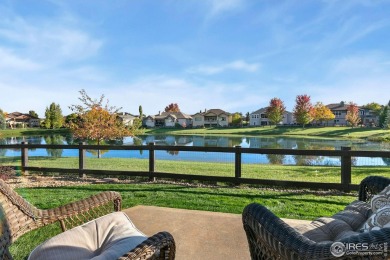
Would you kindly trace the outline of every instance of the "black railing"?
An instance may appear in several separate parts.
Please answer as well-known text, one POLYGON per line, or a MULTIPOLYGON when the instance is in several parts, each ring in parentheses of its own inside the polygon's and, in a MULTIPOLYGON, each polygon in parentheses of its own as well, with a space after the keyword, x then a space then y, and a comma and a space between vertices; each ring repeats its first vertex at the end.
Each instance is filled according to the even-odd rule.
POLYGON ((12 145, 0 145, 0 149, 21 149, 21 168, 23 172, 28 171, 53 172, 66 173, 78 173, 81 178, 84 174, 107 175, 115 175, 138 176, 148 177, 152 182, 157 178, 167 178, 181 180, 193 180, 223 182, 228 182, 238 184, 253 184, 292 187, 319 189, 334 189, 348 191, 358 189, 358 184, 351 184, 351 178, 352 157, 375 157, 390 158, 390 151, 352 151, 350 147, 344 147, 340 150, 312 150, 278 149, 244 148, 238 146, 230 148, 220 147, 169 146, 156 146, 153 142, 146 146, 124 146, 102 145, 88 145, 81 143, 78 145, 50 145, 21 143, 12 145), (289 155, 312 156, 323 156, 340 157, 341 165, 340 183, 327 183, 264 179, 242 178, 242 154, 268 154, 289 155), (234 176, 230 177, 206 175, 194 175, 183 173, 175 173, 159 172, 155 171, 155 150, 173 151, 204 152, 233 153, 235 157, 234 162, 234 176), (128 171, 85 169, 85 162, 86 150, 145 150, 149 151, 149 171, 128 171), (78 150, 79 156, 79 165, 78 169, 51 168, 45 167, 35 167, 29 166, 28 149, 69 149, 78 150))

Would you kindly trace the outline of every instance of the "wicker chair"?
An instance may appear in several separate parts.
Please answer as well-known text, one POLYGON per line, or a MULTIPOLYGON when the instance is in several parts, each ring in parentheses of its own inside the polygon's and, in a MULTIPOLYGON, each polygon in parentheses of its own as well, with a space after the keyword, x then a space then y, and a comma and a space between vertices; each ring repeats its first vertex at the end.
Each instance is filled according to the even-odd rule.
MULTIPOLYGON (((291 227, 275 215, 265 207, 259 204, 253 203, 245 207, 243 214, 243 224, 247 236, 251 258, 259 260, 262 259, 322 259, 387 259, 383 254, 375 257, 345 255, 341 257, 336 257, 332 254, 331 249, 332 241, 325 241, 318 243, 301 234, 297 229, 291 227)), ((336 241, 343 243, 390 243, 390 228, 383 228, 379 230, 359 233, 355 232, 355 234, 336 241)), ((366 178, 361 182, 359 192, 359 199, 356 203, 366 204, 358 201, 368 202, 373 195, 381 191, 390 184, 390 178, 371 176, 366 178)), ((366 214, 372 214, 371 209, 366 214)))
MULTIPOLYGON (((110 212, 121 210, 121 197, 119 193, 110 191, 102 192, 85 199, 52 209, 45 210, 39 209, 30 204, 7 185, 4 181, 0 179, 0 227, 1 231, 0 242, 0 259, 13 259, 9 251, 10 244, 27 232, 58 221, 61 227, 62 231, 72 228, 110 212)), ((118 258, 122 260, 127 259, 175 259, 175 243, 173 237, 167 232, 160 232, 149 238, 134 248, 129 248, 129 252, 118 258)))

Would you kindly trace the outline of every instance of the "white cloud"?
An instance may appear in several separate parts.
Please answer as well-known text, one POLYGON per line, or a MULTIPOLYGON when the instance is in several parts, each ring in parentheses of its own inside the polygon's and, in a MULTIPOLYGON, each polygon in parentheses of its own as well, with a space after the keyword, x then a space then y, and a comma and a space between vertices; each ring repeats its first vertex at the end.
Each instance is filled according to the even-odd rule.
POLYGON ((8 17, 3 17, 0 21, 0 46, 17 49, 20 54, 32 60, 39 60, 41 63, 60 64, 67 61, 82 60, 90 57, 94 55, 99 51, 103 44, 103 40, 97 39, 87 32, 82 30, 80 24, 74 18, 70 23, 68 19, 56 18, 50 19, 32 20, 28 20, 12 13, 4 13, 8 17))
POLYGON ((207 66, 203 65, 196 67, 191 68, 187 71, 190 73, 193 73, 211 75, 225 72, 226 71, 231 70, 249 72, 255 72, 259 69, 260 65, 259 63, 248 63, 242 60, 237 60, 235 61, 217 66, 207 66))
POLYGON ((2 49, 0 45, 0 58, 1 56, 0 63, 0 68, 3 69, 24 70, 36 70, 41 68, 41 66, 35 62, 25 58, 20 57, 15 54, 11 51, 4 48, 3 47, 2 49))

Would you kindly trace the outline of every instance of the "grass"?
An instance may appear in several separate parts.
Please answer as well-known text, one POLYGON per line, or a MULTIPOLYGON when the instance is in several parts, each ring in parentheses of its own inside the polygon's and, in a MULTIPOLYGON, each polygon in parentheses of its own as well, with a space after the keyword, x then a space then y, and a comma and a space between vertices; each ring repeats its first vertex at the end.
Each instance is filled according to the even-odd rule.
POLYGON ((377 128, 366 128, 358 127, 354 128, 348 127, 308 127, 304 128, 300 127, 282 127, 267 126, 263 127, 233 128, 202 128, 186 129, 164 128, 147 129, 145 133, 150 135, 155 134, 191 135, 237 135, 252 136, 267 135, 276 136, 281 135, 285 136, 308 137, 343 138, 358 139, 365 139, 373 141, 385 141, 390 142, 390 130, 385 130, 377 128))
POLYGON ((14 129, 10 129, 0 130, 0 136, 1 138, 8 137, 18 137, 25 136, 44 135, 63 134, 67 134, 71 132, 69 131, 71 130, 63 128, 59 129, 53 129, 33 128, 18 128, 14 129))
MULTIPOLYGON (((165 207, 223 212, 241 214, 244 207, 249 203, 256 202, 265 205, 280 217, 311 220, 319 216, 329 216, 341 210, 349 203, 356 199, 357 194, 334 194, 326 192, 321 193, 304 190, 279 190, 246 188, 210 187, 193 187, 169 184, 153 184, 138 183, 134 184, 103 184, 50 188, 29 188, 17 189, 18 193, 24 197, 35 206, 45 209, 54 207, 84 198, 102 191, 110 190, 120 192, 123 199, 123 208, 128 208, 137 205, 149 205, 165 207)), ((33 248, 45 240, 60 232, 59 226, 51 225, 35 231, 30 232, 18 239, 11 247, 11 252, 15 259, 24 259, 33 248)))
MULTIPOLYGON (((330 166, 303 166, 281 165, 259 164, 243 164, 242 169, 242 178, 249 178, 298 181, 317 182, 340 183, 340 167, 330 166)), ((196 175, 227 176, 234 177, 234 162, 228 163, 202 162, 156 160, 156 166, 155 170, 158 172, 181 173, 196 175)), ((137 171, 148 171, 148 159, 118 158, 86 158, 86 169, 137 171)), ((73 169, 78 169, 78 158, 74 157, 51 158, 45 157, 29 157, 29 166, 58 168, 73 169)), ((361 180, 370 175, 378 175, 390 177, 390 167, 384 166, 362 166, 358 167, 352 167, 352 183, 359 184, 361 180)), ((0 157, 0 164, 18 166, 20 165, 20 157, 0 157)))

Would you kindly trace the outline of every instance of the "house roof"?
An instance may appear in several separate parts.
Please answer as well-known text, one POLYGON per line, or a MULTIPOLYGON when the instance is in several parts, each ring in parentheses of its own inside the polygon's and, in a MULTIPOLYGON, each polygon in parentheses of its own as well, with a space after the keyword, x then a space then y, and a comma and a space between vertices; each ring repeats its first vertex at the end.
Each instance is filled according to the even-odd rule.
POLYGON ((264 108, 261 108, 251 113, 252 114, 260 114, 265 113, 267 108, 266 107, 262 107, 264 108))
MULTIPOLYGON (((251 113, 252 114, 265 114, 267 110, 267 107, 262 107, 264 108, 261 108, 251 113)), ((286 114, 292 114, 292 112, 288 111, 283 112, 286 114)))
POLYGON ((200 115, 204 116, 211 113, 216 115, 218 116, 222 114, 229 115, 230 115, 232 114, 221 109, 210 109, 203 112, 199 112, 193 115, 193 116, 200 115))
POLYGON ((37 119, 39 118, 29 115, 31 114, 26 114, 18 112, 13 112, 8 114, 7 113, 6 120, 20 120, 27 121, 31 119, 37 119))
POLYGON ((152 116, 147 116, 153 119, 164 119, 168 117, 172 117, 176 119, 189 119, 193 118, 189 115, 182 112, 163 112, 160 114, 152 116))
POLYGON ((348 105, 343 102, 339 103, 334 103, 326 105, 326 107, 327 107, 331 110, 347 110, 348 106, 348 105))

